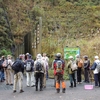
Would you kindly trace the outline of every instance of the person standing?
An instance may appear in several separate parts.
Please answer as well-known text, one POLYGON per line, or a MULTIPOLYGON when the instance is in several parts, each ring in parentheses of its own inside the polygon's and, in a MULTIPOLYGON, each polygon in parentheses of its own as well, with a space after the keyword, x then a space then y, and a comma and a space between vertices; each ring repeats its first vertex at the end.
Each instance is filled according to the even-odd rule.
POLYGON ((94 57, 94 62, 90 69, 93 70, 94 75, 95 87, 99 87, 98 86, 100 87, 100 71, 99 73, 97 67, 98 63, 100 63, 99 57, 97 56, 94 57))
POLYGON ((6 85, 13 85, 12 78, 12 73, 13 75, 12 71, 12 67, 11 69, 12 63, 13 63, 11 59, 11 55, 8 55, 7 58, 8 59, 3 62, 3 66, 5 71, 6 77, 6 85))
POLYGON ((44 74, 43 83, 43 87, 46 88, 46 77, 48 69, 48 64, 44 57, 42 57, 43 62, 44 60, 44 65, 46 66, 44 66, 46 70, 46 74, 44 74))
POLYGON ((43 57, 41 57, 45 60, 46 64, 46 78, 47 80, 49 76, 48 72, 49 66, 49 59, 46 54, 47 53, 43 53, 43 57))
POLYGON ((90 63, 90 59, 89 61, 87 54, 86 56, 85 54, 83 63, 84 69, 84 82, 89 83, 89 73, 90 63))
POLYGON ((30 81, 31 83, 31 87, 34 87, 35 85, 34 71, 34 61, 31 56, 32 55, 28 55, 27 58, 27 60, 25 62, 25 67, 27 80, 26 84, 28 88, 30 85, 30 81))
POLYGON ((43 79, 45 74, 46 76, 46 69, 44 68, 46 68, 43 60, 42 59, 42 55, 41 54, 37 54, 36 61, 35 59, 34 65, 34 69, 35 75, 36 85, 35 83, 36 87, 36 91, 38 91, 38 84, 40 79, 40 85, 39 83, 40 89, 40 91, 43 91, 43 79))
POLYGON ((61 53, 57 53, 56 56, 56 58, 53 62, 54 75, 56 78, 56 89, 58 94, 60 91, 60 81, 62 85, 62 92, 65 93, 66 87, 66 85, 63 78, 64 72, 65 63, 61 58, 61 53))
MULTIPOLYGON (((57 58, 56 53, 54 56, 54 60, 52 62, 52 69, 54 69, 54 62, 57 58)), ((54 87, 56 87, 56 80, 57 78, 54 71, 54 87)))
POLYGON ((81 77, 82 73, 83 63, 83 61, 78 54, 76 57, 76 63, 78 68, 77 69, 77 82, 78 84, 82 83, 82 75, 81 77))
POLYGON ((5 78, 4 67, 3 68, 3 63, 5 60, 5 56, 2 56, 0 62, 0 67, 1 79, 0 81, 3 82, 4 82, 5 78))
POLYGON ((76 71, 72 70, 72 64, 74 61, 74 60, 73 56, 69 56, 69 60, 67 65, 68 71, 70 82, 70 86, 69 87, 73 88, 73 84, 74 82, 74 87, 76 87, 76 81, 75 76, 75 72, 76 71))
POLYGON ((17 84, 19 81, 19 87, 20 93, 24 92, 23 89, 23 84, 22 86, 23 82, 23 78, 24 68, 24 64, 22 60, 22 55, 19 55, 19 58, 13 63, 12 68, 14 71, 14 82, 13 89, 13 93, 15 93, 17 88, 17 84))

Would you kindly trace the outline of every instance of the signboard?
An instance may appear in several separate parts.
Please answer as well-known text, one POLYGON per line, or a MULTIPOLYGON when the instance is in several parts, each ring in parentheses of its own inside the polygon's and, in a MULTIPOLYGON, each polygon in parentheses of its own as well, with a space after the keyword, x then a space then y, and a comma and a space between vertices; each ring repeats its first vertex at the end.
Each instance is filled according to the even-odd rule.
POLYGON ((68 56, 73 56, 75 60, 75 57, 77 54, 80 55, 80 48, 78 47, 65 47, 64 50, 64 59, 68 60, 67 59, 70 57, 68 56))

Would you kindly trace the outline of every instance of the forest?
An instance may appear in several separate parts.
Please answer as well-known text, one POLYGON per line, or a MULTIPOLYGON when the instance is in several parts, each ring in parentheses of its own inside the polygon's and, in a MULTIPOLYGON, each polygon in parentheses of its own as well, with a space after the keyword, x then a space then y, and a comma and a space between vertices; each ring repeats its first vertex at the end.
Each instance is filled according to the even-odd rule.
MULTIPOLYGON (((100 41, 99 43, 100 37, 100 0, 0 0, 0 51, 0 55, 2 55, 3 51, 6 50, 10 52, 14 55, 16 55, 15 52, 18 51, 18 48, 21 49, 20 46, 24 44, 24 47, 26 47, 25 36, 30 35, 31 42, 29 42, 30 44, 28 48, 29 48, 33 49, 26 52, 34 52, 34 48, 30 48, 33 46, 34 47, 32 43, 34 42, 35 32, 36 31, 40 16, 42 19, 42 30, 41 28, 42 33, 41 48, 41 53, 45 52, 48 54, 49 58, 57 52, 61 52, 63 55, 63 50, 65 46, 73 47, 78 46, 80 47, 82 56, 86 54, 87 55, 92 59, 93 59, 94 55, 99 55, 100 57, 100 41)), ((27 53, 24 51, 20 52, 17 53, 27 53)))

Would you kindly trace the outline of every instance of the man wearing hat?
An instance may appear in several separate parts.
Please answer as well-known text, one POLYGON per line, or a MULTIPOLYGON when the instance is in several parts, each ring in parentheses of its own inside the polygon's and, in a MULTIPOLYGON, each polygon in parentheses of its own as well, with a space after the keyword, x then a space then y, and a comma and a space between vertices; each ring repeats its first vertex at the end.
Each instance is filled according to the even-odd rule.
POLYGON ((57 92, 58 94, 60 91, 60 83, 62 87, 62 92, 65 93, 66 87, 66 85, 63 78, 64 72, 65 63, 61 58, 61 53, 57 53, 55 57, 57 58, 53 61, 53 63, 54 75, 56 79, 56 84, 55 84, 57 92))

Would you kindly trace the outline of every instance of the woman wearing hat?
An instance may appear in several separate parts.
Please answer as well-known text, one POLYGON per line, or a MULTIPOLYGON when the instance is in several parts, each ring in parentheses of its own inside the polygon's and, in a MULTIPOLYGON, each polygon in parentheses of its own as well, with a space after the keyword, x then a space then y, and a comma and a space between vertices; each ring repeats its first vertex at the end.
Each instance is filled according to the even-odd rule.
POLYGON ((69 59, 69 61, 67 65, 68 69, 69 76, 70 82, 70 86, 69 87, 73 88, 73 84, 74 82, 74 87, 76 87, 76 82, 75 75, 75 71, 72 70, 72 64, 74 61, 74 60, 73 56, 70 56, 69 59))

